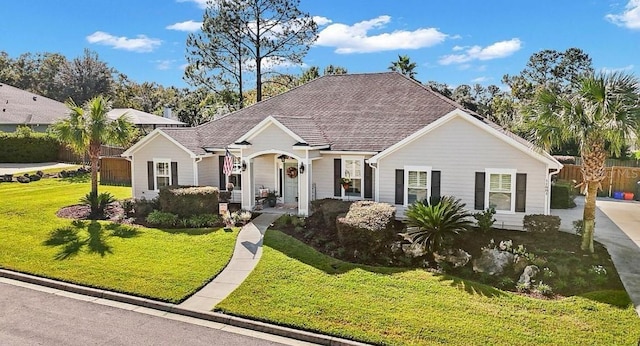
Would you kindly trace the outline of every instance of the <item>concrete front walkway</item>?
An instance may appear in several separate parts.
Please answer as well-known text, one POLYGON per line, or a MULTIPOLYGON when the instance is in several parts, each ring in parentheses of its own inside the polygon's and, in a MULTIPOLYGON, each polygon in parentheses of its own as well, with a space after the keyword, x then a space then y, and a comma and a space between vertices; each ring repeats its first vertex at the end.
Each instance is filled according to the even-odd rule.
POLYGON ((237 239, 234 252, 230 261, 223 271, 208 284, 178 306, 182 308, 199 311, 211 311, 213 307, 225 298, 239 286, 246 278, 254 268, 260 259, 262 254, 262 250, 263 236, 266 230, 280 215, 263 213, 242 228, 237 239))
MULTIPOLYGON (((640 202, 616 200, 608 198, 598 198, 597 202, 595 239, 606 247, 617 270, 621 280, 635 307, 636 311, 640 316, 640 202)), ((579 196, 576 200, 577 207, 570 209, 553 209, 552 214, 561 217, 561 230, 573 233, 572 221, 581 219, 584 205, 584 198, 579 196)))

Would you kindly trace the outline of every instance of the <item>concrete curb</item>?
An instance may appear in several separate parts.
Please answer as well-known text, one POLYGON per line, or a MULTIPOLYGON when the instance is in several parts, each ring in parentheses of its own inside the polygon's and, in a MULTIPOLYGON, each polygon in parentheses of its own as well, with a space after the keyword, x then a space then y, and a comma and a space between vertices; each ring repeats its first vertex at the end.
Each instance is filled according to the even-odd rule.
POLYGON ((369 345, 364 343, 317 333, 290 328, 219 313, 198 311, 182 308, 177 305, 105 290, 82 286, 27 274, 12 271, 0 268, 0 277, 70 292, 93 297, 106 299, 172 313, 229 325, 290 338, 322 345, 339 346, 352 346, 369 345))

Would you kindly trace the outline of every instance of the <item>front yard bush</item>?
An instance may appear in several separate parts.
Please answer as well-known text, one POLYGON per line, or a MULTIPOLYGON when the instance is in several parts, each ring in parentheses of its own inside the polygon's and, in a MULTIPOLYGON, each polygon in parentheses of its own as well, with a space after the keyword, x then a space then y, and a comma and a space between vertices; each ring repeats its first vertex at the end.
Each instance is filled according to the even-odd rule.
POLYGON ((146 221, 150 224, 155 226, 164 227, 172 227, 178 224, 178 215, 166 212, 155 210, 146 217, 146 221))
POLYGON ((159 196, 159 203, 161 211, 178 215, 181 218, 187 218, 194 215, 203 214, 217 213, 219 205, 219 189, 215 187, 206 186, 204 187, 170 187, 160 189, 159 196))
POLYGON ((567 209, 572 208, 576 206, 574 199, 576 195, 575 189, 571 182, 557 182, 552 184, 551 191, 551 209, 567 209))
POLYGON ((49 135, 41 133, 32 132, 30 131, 21 131, 14 133, 8 133, 0 132, 0 162, 9 163, 25 163, 48 162, 56 161, 58 157, 58 153, 60 148, 60 144, 56 139, 49 135))
POLYGON ((327 199, 316 200, 311 202, 311 208, 312 214, 309 221, 314 225, 325 228, 328 232, 334 232, 337 230, 336 225, 336 221, 339 215, 347 213, 349 210, 350 206, 353 202, 344 201, 337 199, 325 198, 327 199))
POLYGON ((372 255, 376 255, 380 249, 390 244, 396 234, 394 219, 395 217, 395 207, 385 203, 381 203, 370 201, 358 201, 351 205, 347 214, 343 217, 338 218, 336 221, 338 239, 341 245, 351 251, 356 250, 361 253, 372 255))

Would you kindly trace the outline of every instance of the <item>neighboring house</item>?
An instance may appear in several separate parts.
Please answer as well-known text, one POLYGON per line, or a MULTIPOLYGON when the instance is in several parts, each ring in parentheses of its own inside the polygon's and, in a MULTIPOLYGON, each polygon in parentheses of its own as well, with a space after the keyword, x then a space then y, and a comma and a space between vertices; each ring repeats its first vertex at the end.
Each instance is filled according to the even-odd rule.
POLYGON ((116 119, 126 114, 129 120, 139 128, 144 134, 148 134, 155 129, 161 127, 183 127, 187 125, 186 123, 173 119, 170 108, 165 108, 163 116, 160 116, 129 108, 114 108, 107 114, 109 118, 116 119))
MULTIPOLYGON (((68 116, 69 112, 68 108, 64 103, 48 98, 2 83, 0 83, 0 131, 7 132, 14 132, 18 126, 29 126, 33 131, 40 132, 45 132, 50 125, 68 116)), ((172 118, 170 109, 165 109, 164 116, 160 116, 132 109, 125 109, 117 108, 111 110, 108 115, 112 119, 120 117, 124 114, 128 114, 129 120, 137 126, 145 134, 159 127, 173 127, 186 126, 186 124, 172 118)))
POLYGON ((491 205, 497 209, 497 226, 515 229, 521 228, 524 214, 549 214, 551 176, 563 166, 552 157, 529 143, 426 87, 397 73, 385 73, 324 76, 287 92, 194 128, 176 128, 156 129, 122 154, 132 161, 132 188, 134 198, 155 198, 160 187, 170 185, 212 185, 225 190, 228 182, 234 182, 234 198, 246 209, 254 209, 260 188, 277 190, 283 203, 297 206, 299 214, 309 214, 310 201, 323 198, 336 198, 348 200, 370 199, 396 205, 398 218, 402 218, 407 207, 415 201, 437 196, 450 195, 460 199, 472 210, 483 210, 491 205), (228 177, 222 171, 226 149, 235 156, 232 175, 228 177), (348 187, 340 184, 343 177, 349 177, 348 187))
POLYGON ((45 132, 48 127, 56 121, 65 117, 69 112, 65 104, 3 83, 0 83, 0 131, 7 132, 14 132, 18 126, 29 126, 33 131, 40 132, 45 132))

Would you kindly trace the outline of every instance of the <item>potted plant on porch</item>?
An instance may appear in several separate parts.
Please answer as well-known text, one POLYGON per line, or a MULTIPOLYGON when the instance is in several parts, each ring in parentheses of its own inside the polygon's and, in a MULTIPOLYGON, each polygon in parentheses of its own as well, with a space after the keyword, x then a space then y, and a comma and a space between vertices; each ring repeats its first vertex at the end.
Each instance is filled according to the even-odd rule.
POLYGON ((277 202, 277 192, 275 191, 269 191, 266 198, 266 201, 269 207, 275 207, 277 202))
POLYGON ((342 177, 340 182, 342 186, 346 193, 346 189, 347 191, 351 182, 351 179, 348 177, 342 177))

